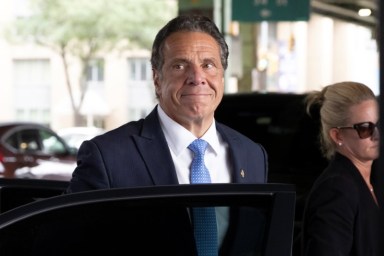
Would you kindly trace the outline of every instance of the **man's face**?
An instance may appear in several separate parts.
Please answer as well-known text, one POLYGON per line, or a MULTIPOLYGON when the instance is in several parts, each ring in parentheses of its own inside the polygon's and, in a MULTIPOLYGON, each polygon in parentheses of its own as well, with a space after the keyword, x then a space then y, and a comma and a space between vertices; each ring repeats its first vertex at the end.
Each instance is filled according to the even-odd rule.
POLYGON ((224 70, 221 62, 219 45, 210 35, 200 32, 176 32, 167 38, 163 49, 164 63, 161 71, 154 70, 154 80, 157 94, 159 97, 159 104, 171 118, 188 129, 191 125, 198 124, 211 123, 213 119, 215 110, 223 97, 224 87, 224 70))

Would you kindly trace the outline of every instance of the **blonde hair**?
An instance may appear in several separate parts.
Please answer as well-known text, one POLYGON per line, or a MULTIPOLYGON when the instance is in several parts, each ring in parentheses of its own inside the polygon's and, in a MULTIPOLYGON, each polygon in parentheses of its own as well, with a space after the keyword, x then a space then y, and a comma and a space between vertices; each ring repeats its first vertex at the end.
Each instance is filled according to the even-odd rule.
POLYGON ((325 158, 330 159, 333 157, 336 151, 336 145, 332 140, 329 134, 330 129, 339 126, 345 126, 348 122, 350 117, 350 113, 349 111, 351 106, 355 105, 367 100, 377 100, 372 90, 364 84, 350 81, 345 81, 326 86, 320 91, 313 91, 308 94, 306 98, 306 110, 309 115, 313 114, 313 109, 317 106, 320 110, 320 115, 321 127, 319 136, 321 147, 321 151, 325 158))

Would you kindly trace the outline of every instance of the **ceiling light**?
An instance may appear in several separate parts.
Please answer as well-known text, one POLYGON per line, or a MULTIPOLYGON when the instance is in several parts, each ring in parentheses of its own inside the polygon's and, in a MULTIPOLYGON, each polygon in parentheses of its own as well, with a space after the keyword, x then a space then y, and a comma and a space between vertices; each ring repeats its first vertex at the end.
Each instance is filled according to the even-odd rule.
POLYGON ((359 9, 358 14, 359 16, 363 17, 367 17, 371 15, 372 13, 371 9, 365 8, 361 8, 363 9, 359 9))

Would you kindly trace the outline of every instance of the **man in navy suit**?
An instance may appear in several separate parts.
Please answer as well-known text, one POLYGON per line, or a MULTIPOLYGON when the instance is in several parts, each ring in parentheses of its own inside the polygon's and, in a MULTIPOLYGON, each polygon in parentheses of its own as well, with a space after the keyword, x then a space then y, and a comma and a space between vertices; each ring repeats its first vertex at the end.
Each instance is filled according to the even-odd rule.
MULTIPOLYGON (((194 140, 200 138, 209 142, 205 155, 205 163, 210 173, 212 183, 267 183, 267 153, 263 147, 229 127, 215 121, 214 113, 222 99, 224 91, 224 75, 227 65, 229 51, 223 36, 211 20, 203 16, 191 15, 193 16, 179 16, 173 19, 160 30, 153 43, 151 61, 155 91, 159 103, 146 118, 128 123, 83 143, 78 152, 78 161, 67 191, 69 193, 91 190, 102 189, 181 184, 190 184, 190 166, 193 155, 187 146, 194 140)), ((219 238, 221 243, 228 239, 223 229, 219 238)))

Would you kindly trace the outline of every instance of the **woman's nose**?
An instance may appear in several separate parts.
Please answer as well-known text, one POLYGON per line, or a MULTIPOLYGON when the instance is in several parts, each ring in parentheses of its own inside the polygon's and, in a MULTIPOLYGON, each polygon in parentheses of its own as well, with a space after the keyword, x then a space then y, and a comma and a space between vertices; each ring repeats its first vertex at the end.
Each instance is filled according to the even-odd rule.
POLYGON ((372 138, 379 139, 380 137, 379 127, 377 125, 374 129, 372 136, 372 138))

